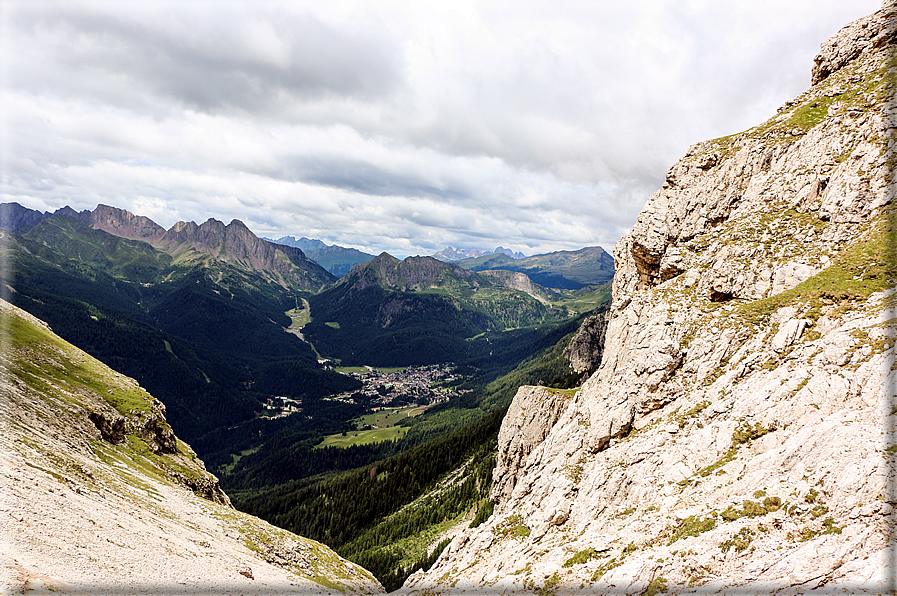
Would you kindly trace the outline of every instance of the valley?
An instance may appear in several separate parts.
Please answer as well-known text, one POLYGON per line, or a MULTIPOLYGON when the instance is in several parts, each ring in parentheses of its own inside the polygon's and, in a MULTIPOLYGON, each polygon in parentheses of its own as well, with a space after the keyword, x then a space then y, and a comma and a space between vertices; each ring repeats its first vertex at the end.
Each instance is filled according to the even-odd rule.
POLYGON ((371 255, 302 237, 260 238, 240 221, 177 222, 166 230, 147 217, 107 205, 42 213, 11 202, 0 205, 0 264, 12 264, 0 287, 0 387, 3 391, 0 525, 15 530, 0 546, 17 555, 4 562, 2 580, 22 590, 73 593, 397 593, 403 596, 629 594, 876 594, 893 592, 897 387, 897 207, 894 202, 897 5, 888 4, 825 41, 812 66, 812 86, 760 124, 735 135, 695 143, 675 164, 610 254, 595 246, 528 257, 500 247, 492 255, 447 248, 438 258, 371 255))
MULTIPOLYGON (((393 585, 413 571, 408 562, 427 558, 426 544, 414 536, 432 534, 485 498, 486 475, 474 487, 469 473, 454 470, 477 452, 485 457, 516 382, 551 382, 572 374, 556 346, 575 332, 584 316, 609 301, 609 286, 562 290, 540 287, 518 272, 474 272, 424 256, 401 260, 383 254, 336 279, 295 249, 262 242, 239 222, 180 222, 167 231, 146 218, 105 205, 81 213, 64 207, 55 214, 35 214, 13 204, 2 209, 16 213, 17 230, 0 230, 2 258, 16 263, 16 275, 2 290, 4 297, 48 322, 60 335, 137 380, 165 403, 173 429, 187 439, 241 509, 268 493, 328 485, 361 467, 403 460, 403 472, 393 479, 405 485, 383 497, 385 508, 362 523, 379 528, 380 516, 403 509, 433 489, 431 482, 450 472, 455 480, 443 485, 445 496, 431 495, 399 529, 388 524, 374 531, 376 546, 345 543, 339 548, 354 560, 363 558, 393 585), (424 454, 431 453, 443 439, 463 446, 435 467, 424 454), (403 536, 403 556, 387 555, 384 535, 403 536)), ((328 529, 315 525, 307 531, 336 547, 328 529)))

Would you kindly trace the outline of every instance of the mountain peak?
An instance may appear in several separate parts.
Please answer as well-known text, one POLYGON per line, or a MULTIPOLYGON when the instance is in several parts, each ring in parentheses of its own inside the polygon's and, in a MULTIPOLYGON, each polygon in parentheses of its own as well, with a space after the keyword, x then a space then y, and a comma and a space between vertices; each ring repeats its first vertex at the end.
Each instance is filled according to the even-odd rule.
POLYGON ((384 251, 375 257, 371 262, 372 263, 376 262, 378 263, 382 262, 395 263, 401 262, 401 260, 384 251))
POLYGON ((8 203, 0 203, 0 228, 16 233, 27 230, 51 216, 50 212, 42 213, 39 211, 29 209, 15 202, 8 203))
POLYGON ((314 250, 321 250, 331 247, 319 239, 311 239, 304 237, 297 239, 293 236, 289 235, 287 236, 283 236, 273 241, 278 244, 295 247, 300 249, 304 252, 307 253, 314 250))
POLYGON ((432 255, 432 257, 442 261, 455 261, 467 258, 473 258, 488 254, 490 254, 488 250, 478 249, 470 249, 454 248, 451 246, 447 246, 446 248, 432 255))
POLYGON ((383 252, 371 261, 355 266, 344 279, 342 283, 353 284, 358 289, 363 289, 372 285, 377 285, 385 289, 401 291, 419 291, 435 286, 441 286, 451 278, 460 279, 468 279, 477 275, 464 269, 428 256, 415 256, 401 260, 385 252, 383 252))
POLYGON ((166 232, 163 228, 147 217, 137 215, 125 210, 100 203, 93 212, 89 212, 86 223, 95 229, 99 229, 120 237, 151 242, 161 237, 166 232))
POLYGON ((494 249, 493 254, 504 254, 514 259, 520 259, 525 258, 525 255, 521 252, 518 251, 516 252, 508 248, 499 246, 494 249))

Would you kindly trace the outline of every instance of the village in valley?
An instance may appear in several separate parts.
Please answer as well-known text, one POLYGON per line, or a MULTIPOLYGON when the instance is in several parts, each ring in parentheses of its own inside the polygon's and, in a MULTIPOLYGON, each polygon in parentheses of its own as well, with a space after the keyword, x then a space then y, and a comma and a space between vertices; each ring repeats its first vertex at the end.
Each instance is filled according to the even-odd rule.
MULTIPOLYGON (((373 412, 385 408, 402 407, 412 405, 429 406, 445 402, 460 395, 460 391, 451 388, 451 384, 459 378, 453 365, 445 363, 422 366, 411 366, 400 368, 376 368, 368 366, 335 369, 362 381, 363 388, 330 396, 323 399, 358 404, 367 404, 373 412)), ((267 399, 265 413, 262 417, 267 419, 280 418, 302 410, 302 400, 281 396, 267 399)))
POLYGON ((333 400, 370 403, 372 409, 402 405, 432 405, 447 401, 460 394, 447 386, 457 379, 454 366, 450 364, 436 364, 423 366, 412 366, 396 369, 378 369, 371 367, 361 367, 360 370, 341 371, 362 381, 365 385, 361 390, 339 394, 328 398, 333 400))

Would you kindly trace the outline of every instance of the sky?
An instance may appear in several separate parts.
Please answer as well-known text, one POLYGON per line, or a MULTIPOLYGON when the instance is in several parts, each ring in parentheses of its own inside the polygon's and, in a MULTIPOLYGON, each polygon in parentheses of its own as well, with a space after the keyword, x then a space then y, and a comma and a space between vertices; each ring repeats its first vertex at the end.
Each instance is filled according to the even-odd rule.
POLYGON ((786 101, 806 90, 818 45, 849 22, 878 10, 881 0, 591 0, 548 2, 532 0, 436 0, 154 1, 0 0, 0 200, 48 212, 67 205, 79 210, 108 204, 147 216, 168 229, 175 221, 241 220, 261 237, 304 236, 377 254, 428 255, 447 247, 493 249, 500 245, 528 255, 598 245, 608 250, 632 225, 648 197, 661 186, 666 170, 695 142, 739 132, 767 120, 786 101))

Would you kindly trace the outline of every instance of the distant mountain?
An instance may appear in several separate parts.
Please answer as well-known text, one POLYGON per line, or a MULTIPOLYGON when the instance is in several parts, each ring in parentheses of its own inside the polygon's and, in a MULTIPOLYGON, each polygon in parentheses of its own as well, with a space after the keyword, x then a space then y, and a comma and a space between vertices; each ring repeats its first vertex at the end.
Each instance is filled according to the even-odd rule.
POLYGON ((492 252, 495 254, 504 254, 514 259, 522 259, 526 256, 521 252, 515 252, 510 249, 499 246, 492 252))
POLYGON ((336 245, 328 245, 320 240, 304 238, 297 239, 292 236, 285 236, 273 241, 279 244, 300 248, 311 259, 320 265, 333 275, 337 277, 342 277, 358 264, 367 262, 373 259, 374 255, 368 254, 353 248, 347 248, 336 245))
POLYGON ((284 236, 275 240, 265 239, 280 244, 298 248, 307 253, 310 251, 322 249, 328 247, 328 245, 322 241, 317 239, 311 239, 304 237, 297 239, 293 236, 284 236))
POLYGON ((432 255, 435 258, 447 262, 456 262, 464 259, 475 258, 487 255, 496 254, 504 254, 514 259, 524 258, 523 253, 513 251, 501 246, 497 247, 494 251, 490 251, 482 249, 464 249, 447 246, 446 248, 432 255))
POLYGON ((601 248, 602 247, 588 247, 575 251, 560 251, 513 260, 505 254, 486 255, 475 258, 456 261, 456 265, 475 271, 494 269, 513 271, 524 273, 534 282, 545 287, 563 289, 579 289, 589 285, 600 285, 610 280, 614 273, 614 258, 601 248))
POLYGON ((550 291, 512 275, 481 274, 429 257, 410 257, 402 261, 384 252, 372 261, 355 267, 333 287, 308 299, 315 319, 303 329, 321 353, 341 359, 345 363, 361 363, 379 365, 423 364, 448 361, 457 362, 467 358, 469 345, 466 340, 486 332, 523 327, 564 319, 568 314, 547 304, 550 291))
MULTIPOLYGON (((266 241, 257 237, 239 220, 233 220, 229 225, 211 218, 199 226, 193 222, 177 222, 168 231, 147 217, 133 214, 125 210, 101 204, 94 210, 76 211, 67 206, 56 211, 53 215, 70 218, 97 230, 101 230, 117 237, 144 242, 174 258, 174 262, 180 265, 209 264, 213 261, 225 262, 243 270, 260 274, 267 279, 283 286, 301 290, 318 291, 334 282, 335 278, 300 250, 266 241)), ((0 214, 9 213, 8 223, 0 215, 0 227, 15 232, 25 232, 50 216, 9 203, 0 205, 0 214)))
POLYGON ((489 251, 480 249, 464 249, 447 246, 446 248, 432 255, 432 257, 442 261, 449 262, 457 261, 462 259, 479 257, 485 254, 489 254, 489 251))
POLYGON ((15 202, 0 204, 0 228, 13 232, 17 232, 21 230, 25 230, 30 228, 51 216, 52 214, 48 212, 43 213, 38 211, 29 209, 15 202))

